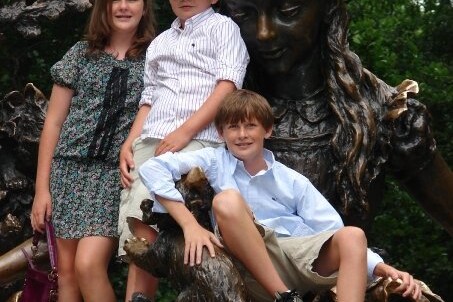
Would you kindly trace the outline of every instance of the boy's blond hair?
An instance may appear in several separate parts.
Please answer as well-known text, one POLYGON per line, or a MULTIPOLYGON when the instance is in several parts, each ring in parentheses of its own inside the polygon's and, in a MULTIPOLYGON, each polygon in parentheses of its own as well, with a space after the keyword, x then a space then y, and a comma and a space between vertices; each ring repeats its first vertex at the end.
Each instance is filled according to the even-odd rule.
POLYGON ((251 120, 256 119, 266 130, 270 130, 272 127, 274 122, 274 118, 272 110, 266 99, 262 96, 252 91, 244 89, 239 89, 227 95, 219 108, 214 121, 216 129, 221 132, 223 126, 234 123, 243 122, 247 120, 251 120))

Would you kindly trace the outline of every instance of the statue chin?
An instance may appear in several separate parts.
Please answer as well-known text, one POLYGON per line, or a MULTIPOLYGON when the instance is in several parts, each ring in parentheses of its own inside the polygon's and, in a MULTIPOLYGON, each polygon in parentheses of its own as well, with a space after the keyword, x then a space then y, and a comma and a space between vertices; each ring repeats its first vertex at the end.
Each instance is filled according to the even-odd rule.
POLYGON ((271 82, 282 77, 286 78, 290 77, 294 79, 295 74, 297 74, 302 70, 319 70, 319 54, 314 51, 308 51, 296 56, 293 55, 291 49, 285 47, 280 53, 270 54, 262 53, 256 50, 249 49, 251 60, 251 64, 255 65, 262 72, 267 76, 271 76, 271 82))
POLYGON ((282 58, 278 58, 274 59, 260 59, 256 61, 256 65, 268 76, 281 76, 286 74, 290 71, 292 66, 282 58))

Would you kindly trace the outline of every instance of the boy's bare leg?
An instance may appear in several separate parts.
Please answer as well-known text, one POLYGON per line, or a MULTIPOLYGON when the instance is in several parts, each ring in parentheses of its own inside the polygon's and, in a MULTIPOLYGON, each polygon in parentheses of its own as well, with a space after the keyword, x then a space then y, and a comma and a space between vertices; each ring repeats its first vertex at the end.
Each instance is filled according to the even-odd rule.
POLYGON ((275 269, 268 254, 262 237, 254 223, 252 214, 249 207, 246 204, 240 193, 234 190, 225 190, 214 197, 212 208, 224 242, 227 247, 235 257, 241 261, 248 270, 270 295, 273 297, 276 292, 284 292, 288 290, 275 269))
MULTIPOLYGON (((154 300, 158 285, 158 279, 152 275, 148 272, 142 269, 131 262, 128 269, 128 276, 126 289, 125 302, 131 301, 133 293, 138 292, 142 293, 146 296, 154 300)), ((134 235, 139 238, 145 238, 149 243, 153 243, 156 239, 157 233, 154 229, 138 220, 132 218, 130 224, 131 228, 134 235)))
POLYGON ((344 227, 336 232, 329 241, 325 243, 320 252, 318 258, 314 261, 313 269, 322 276, 328 276, 337 271, 338 271, 337 290, 337 302, 364 302, 367 278, 367 241, 364 233, 360 228, 352 227, 344 227))

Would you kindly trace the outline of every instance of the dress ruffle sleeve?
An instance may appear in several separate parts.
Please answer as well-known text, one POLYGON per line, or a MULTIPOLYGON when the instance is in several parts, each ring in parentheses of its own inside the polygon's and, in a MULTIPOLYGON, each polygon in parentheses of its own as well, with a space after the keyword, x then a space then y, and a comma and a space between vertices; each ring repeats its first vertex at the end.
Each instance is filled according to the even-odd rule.
POLYGON ((72 48, 70 48, 60 61, 56 62, 50 69, 51 76, 54 83, 62 86, 70 88, 75 90, 79 75, 80 66, 85 58, 87 47, 87 43, 78 41, 72 48))

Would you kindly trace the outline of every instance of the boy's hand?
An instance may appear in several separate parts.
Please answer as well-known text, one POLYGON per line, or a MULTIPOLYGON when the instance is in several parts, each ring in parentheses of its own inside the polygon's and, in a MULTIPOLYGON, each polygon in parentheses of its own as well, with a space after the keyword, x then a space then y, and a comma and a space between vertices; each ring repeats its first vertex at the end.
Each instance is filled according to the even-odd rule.
POLYGON ((382 277, 389 277, 395 280, 401 280, 401 284, 396 289, 396 291, 402 293, 402 297, 409 297, 416 301, 421 298, 421 289, 419 283, 415 281, 413 277, 409 273, 398 270, 391 266, 381 262, 376 267, 374 271, 374 275, 382 277))
POLYGON ((133 179, 129 171, 135 167, 133 159, 132 144, 126 141, 122 146, 120 150, 119 162, 121 184, 123 188, 129 188, 131 185, 133 179))
POLYGON ((182 228, 184 235, 185 242, 184 253, 184 264, 188 264, 191 266, 201 264, 202 260, 203 247, 206 246, 211 257, 215 257, 214 244, 223 249, 223 246, 213 233, 200 226, 196 219, 183 202, 167 199, 155 194, 158 202, 166 208, 168 212, 182 228))
POLYGON ((30 217, 31 223, 33 230, 42 233, 45 231, 45 220, 50 222, 52 212, 51 205, 51 196, 49 191, 42 193, 36 193, 34 199, 32 207, 32 211, 30 217))
POLYGON ((192 266, 201 264, 202 258, 203 247, 206 246, 209 252, 211 257, 215 257, 214 243, 219 247, 223 248, 223 246, 215 235, 211 232, 202 227, 197 223, 195 223, 183 228, 185 241, 184 260, 184 264, 188 264, 192 266))
POLYGON ((188 144, 192 139, 192 135, 189 134, 180 127, 174 131, 165 136, 159 143, 157 147, 155 152, 155 156, 169 152, 175 152, 179 151, 188 145, 188 144))

